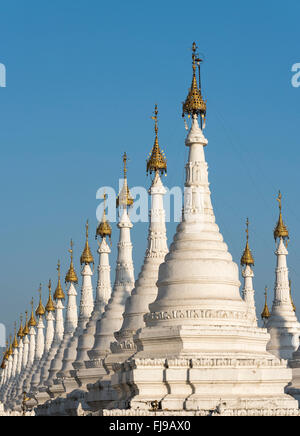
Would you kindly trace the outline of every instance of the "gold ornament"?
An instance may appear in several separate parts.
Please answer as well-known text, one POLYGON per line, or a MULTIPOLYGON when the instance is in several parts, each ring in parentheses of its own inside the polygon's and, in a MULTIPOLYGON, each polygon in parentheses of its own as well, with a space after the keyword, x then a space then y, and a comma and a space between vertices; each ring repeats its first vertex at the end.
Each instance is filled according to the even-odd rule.
POLYGON ((247 217, 246 224, 246 231, 247 237, 246 246, 241 259, 241 264, 242 266, 249 265, 249 266, 254 265, 254 260, 251 251, 249 247, 249 241, 248 243, 249 237, 249 221, 247 217))
POLYGON ((158 112, 157 105, 155 105, 154 116, 150 117, 155 121, 155 139, 153 147, 149 158, 147 161, 146 172, 152 174, 152 172, 158 172, 162 174, 167 173, 167 162, 166 158, 164 154, 161 150, 158 141, 158 112))
POLYGON ((89 246, 88 237, 88 232, 89 226, 88 221, 87 219, 86 226, 86 240, 84 249, 80 259, 81 266, 83 264, 90 264, 90 263, 94 264, 94 259, 89 246))
POLYGON ((282 197, 280 190, 278 196, 276 200, 278 201, 279 205, 279 218, 276 226, 274 230, 274 238, 276 242, 277 238, 287 239, 288 241, 289 237, 289 233, 287 228, 283 221, 282 214, 282 205, 281 203, 282 197))
POLYGON ((58 274, 58 281, 56 289, 54 295, 54 299, 57 300, 61 300, 65 299, 65 295, 63 290, 62 288, 60 274, 60 261, 58 260, 57 268, 58 274))
POLYGON ((71 256, 70 266, 65 278, 65 283, 73 283, 77 284, 78 283, 78 279, 74 268, 73 261, 73 242, 71 238, 71 242, 70 244, 71 248, 68 250, 71 256))

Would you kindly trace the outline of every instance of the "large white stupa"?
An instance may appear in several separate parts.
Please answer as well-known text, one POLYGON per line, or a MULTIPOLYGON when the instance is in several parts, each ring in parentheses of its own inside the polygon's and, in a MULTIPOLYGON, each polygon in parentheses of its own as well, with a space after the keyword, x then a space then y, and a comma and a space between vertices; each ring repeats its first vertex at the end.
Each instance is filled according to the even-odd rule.
POLYGON ((190 149, 186 169, 183 219, 178 227, 168 254, 159 271, 157 299, 149 306, 149 311, 144 317, 145 327, 135 336, 138 352, 120 366, 128 392, 127 409, 104 411, 105 414, 142 414, 152 409, 155 413, 170 414, 177 412, 208 415, 213 410, 222 408, 222 413, 230 415, 270 415, 298 413, 296 400, 284 393, 284 388, 291 378, 291 371, 287 366, 287 362, 272 355, 265 349, 270 339, 266 329, 258 328, 253 321, 253 314, 239 292, 238 268, 231 256, 216 223, 211 200, 204 150, 208 142, 203 133, 202 125, 206 115, 206 106, 196 79, 196 63, 200 63, 193 44, 193 77, 191 87, 182 111, 192 117, 192 124, 186 139, 186 146, 190 149), (201 128, 197 122, 200 114, 201 128))

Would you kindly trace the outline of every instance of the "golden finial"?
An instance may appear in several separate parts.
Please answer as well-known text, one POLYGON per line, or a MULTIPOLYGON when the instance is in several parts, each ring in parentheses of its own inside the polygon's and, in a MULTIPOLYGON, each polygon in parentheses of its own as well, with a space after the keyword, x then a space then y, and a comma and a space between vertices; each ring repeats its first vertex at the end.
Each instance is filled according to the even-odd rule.
POLYGON ((291 280, 289 280, 289 289, 290 299, 293 309, 294 312, 296 312, 296 308, 293 301, 291 289, 291 280))
POLYGON ((201 92, 200 75, 200 64, 202 61, 197 54, 197 47, 194 41, 192 48, 193 53, 192 54, 192 63, 193 73, 192 84, 187 97, 183 105, 183 118, 186 113, 188 116, 199 115, 201 116, 201 120, 205 119, 206 113, 206 102, 203 100, 201 92), (199 88, 198 86, 196 76, 196 62, 199 69, 199 88))
POLYGON ((12 335, 9 336, 10 342, 8 343, 10 343, 8 351, 8 356, 11 356, 13 354, 12 339, 12 335))
POLYGON ((18 347, 18 343, 16 333, 16 321, 14 324, 14 339, 12 345, 12 346, 14 349, 18 347))
POLYGON ((246 224, 246 236, 247 234, 246 241, 246 246, 241 259, 241 264, 242 266, 249 265, 249 266, 254 265, 254 260, 251 251, 249 247, 249 221, 247 217, 246 224))
POLYGON ((278 196, 276 200, 278 201, 279 205, 279 218, 276 226, 274 230, 274 238, 276 242, 277 238, 287 239, 288 241, 289 237, 289 233, 288 230, 283 221, 282 214, 282 195, 280 191, 279 192, 278 196))
POLYGON ((86 240, 84 249, 82 254, 80 258, 80 261, 81 265, 84 264, 94 263, 94 259, 89 246, 88 237, 88 232, 89 226, 88 221, 87 219, 86 226, 86 240))
POLYGON ((111 241, 111 235, 112 231, 109 223, 106 217, 105 208, 106 210, 106 204, 107 194, 104 192, 103 198, 104 202, 104 206, 102 219, 100 223, 98 225, 96 232, 96 239, 98 235, 99 236, 104 239, 107 235, 111 241))
POLYGON ((63 290, 62 287, 61 282, 60 265, 60 261, 58 260, 57 268, 58 274, 58 281, 56 289, 54 295, 54 299, 57 300, 61 299, 61 300, 65 299, 65 295, 63 290))
POLYGON ((65 277, 65 283, 73 283, 77 284, 78 283, 78 279, 74 268, 73 261, 73 245, 74 245, 72 240, 71 238, 70 247, 72 247, 68 250, 71 258, 70 265, 69 269, 65 277))
POLYGON ((29 326, 31 327, 35 327, 37 325, 34 315, 34 313, 33 306, 34 302, 32 297, 31 304, 32 309, 31 313, 31 317, 29 321, 29 326))
POLYGON ((261 314, 261 318, 267 320, 269 317, 270 319, 270 314, 269 309, 267 303, 267 285, 265 288, 265 294, 264 292, 265 298, 265 304, 263 310, 261 314))
POLYGON ((8 355, 8 342, 6 339, 6 348, 4 352, 3 353, 3 359, 1 367, 3 370, 6 366, 6 361, 7 361, 9 356, 8 355))
POLYGON ((158 173, 159 172, 162 174, 167 172, 167 162, 166 158, 164 154, 161 150, 158 141, 158 112, 157 105, 156 103, 154 112, 154 116, 150 117, 155 121, 155 139, 151 154, 148 160, 147 161, 146 172, 152 174, 152 172, 158 173))
POLYGON ((19 329, 18 334, 17 334, 20 339, 22 339, 24 337, 23 328, 22 322, 23 318, 21 314, 20 316, 20 325, 19 329))
POLYGON ((28 317, 28 313, 29 312, 25 311, 25 325, 23 329, 23 336, 28 335, 29 333, 28 317))
POLYGON ((45 307, 45 310, 48 312, 53 312, 55 311, 55 307, 52 299, 51 290, 51 279, 50 279, 48 284, 49 296, 48 301, 45 307))
POLYGON ((134 201, 129 190, 127 182, 127 155, 125 151, 123 155, 124 175, 124 183, 122 188, 116 200, 116 207, 122 206, 123 207, 128 207, 132 206, 134 201))
POLYGON ((40 286, 38 290, 40 296, 39 300, 39 304, 36 310, 35 314, 40 317, 44 316, 45 312, 45 309, 42 303, 42 299, 41 295, 42 291, 42 286, 40 283, 40 286))
POLYGON ((4 370, 6 366, 6 351, 4 351, 3 354, 2 362, 0 368, 4 370))

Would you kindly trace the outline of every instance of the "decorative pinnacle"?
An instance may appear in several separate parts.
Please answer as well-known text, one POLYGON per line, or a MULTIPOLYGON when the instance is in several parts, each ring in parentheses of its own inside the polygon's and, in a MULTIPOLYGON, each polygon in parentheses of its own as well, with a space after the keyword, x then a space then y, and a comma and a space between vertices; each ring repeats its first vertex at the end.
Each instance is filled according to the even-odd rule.
POLYGON ((282 195, 280 191, 279 192, 278 197, 275 199, 278 201, 279 205, 279 218, 276 226, 274 230, 274 238, 276 242, 277 238, 282 238, 283 240, 287 239, 288 241, 289 237, 289 233, 287 228, 283 221, 282 214, 282 195))
POLYGON ((125 151, 123 156, 124 172, 124 180, 127 176, 127 169, 126 165, 127 161, 127 155, 125 151))
POLYGON ((25 311, 25 325, 23 329, 23 333, 24 337, 26 334, 27 336, 29 332, 28 317, 28 311, 25 311))
POLYGON ((261 318, 267 320, 269 317, 270 319, 270 314, 267 303, 267 285, 265 288, 265 294, 264 292, 265 298, 265 304, 263 310, 261 314, 261 318))
POLYGON ((17 348, 18 347, 18 343, 16 335, 17 335, 16 332, 16 321, 14 324, 14 339, 12 345, 13 348, 17 348))
POLYGON ((200 73, 200 64, 202 61, 197 54, 197 47, 195 41, 192 46, 192 61, 193 75, 191 87, 189 91, 188 95, 183 105, 183 114, 181 115, 187 114, 188 116, 199 115, 201 116, 201 120, 205 119, 206 113, 206 103, 203 99, 201 92, 201 86, 200 82, 201 78, 200 73), (199 88, 197 82, 196 75, 196 62, 199 69, 199 88))
POLYGON ((70 266, 65 278, 65 283, 73 283, 77 284, 78 283, 78 279, 74 268, 73 261, 73 245, 74 245, 72 240, 71 238, 70 247, 72 247, 68 250, 70 254, 71 259, 70 266))
POLYGON ((61 299, 61 300, 65 299, 65 295, 63 291, 61 283, 60 264, 60 260, 58 260, 57 268, 58 274, 58 282, 54 295, 54 299, 57 300, 61 299))
POLYGON ((35 314, 36 312, 36 316, 43 317, 45 313, 45 309, 43 305, 42 306, 41 291, 42 293, 41 289, 42 285, 40 283, 40 286, 38 290, 38 291, 40 295, 39 304, 37 308, 35 314))
POLYGON ((46 311, 49 312, 53 312, 55 311, 55 307, 52 299, 51 290, 51 279, 49 279, 48 288, 49 292, 49 296, 48 301, 45 307, 46 311))
POLYGON ((124 207, 128 207, 132 206, 134 201, 129 190, 127 182, 127 165, 126 167, 127 161, 127 155, 125 151, 123 156, 124 172, 124 183, 122 188, 116 200, 116 207, 122 206, 124 207))
POLYGON ((23 317, 21 313, 20 318, 20 326, 18 332, 18 334, 17 334, 20 339, 22 339, 24 336, 24 331, 22 323, 23 317))
POLYGON ((99 222, 96 232, 96 240, 99 235, 102 239, 108 236, 111 241, 111 235, 112 231, 109 223, 106 217, 105 208, 106 210, 106 204, 107 194, 104 192, 103 196, 104 204, 103 214, 101 222, 99 222))
POLYGON ((251 251, 249 247, 249 241, 248 243, 249 237, 249 221, 247 217, 246 224, 246 236, 247 234, 246 246, 241 259, 241 264, 242 266, 249 265, 249 266, 254 265, 254 260, 251 251))
POLYGON ((34 312, 33 308, 34 302, 33 297, 31 301, 31 306, 32 310, 31 313, 31 317, 29 321, 29 326, 31 327, 35 327, 37 324, 34 316, 34 312))
POLYGON ((88 232, 89 226, 88 221, 87 219, 86 226, 86 240, 84 249, 82 254, 80 260, 81 265, 84 264, 94 263, 94 259, 91 252, 88 241, 88 232))
POLYGON ((152 174, 152 172, 159 173, 159 171, 162 175, 163 173, 167 174, 167 162, 166 158, 164 154, 160 149, 158 141, 158 113, 157 104, 155 104, 154 116, 150 117, 155 121, 155 139, 153 147, 148 159, 147 162, 146 172, 152 174))

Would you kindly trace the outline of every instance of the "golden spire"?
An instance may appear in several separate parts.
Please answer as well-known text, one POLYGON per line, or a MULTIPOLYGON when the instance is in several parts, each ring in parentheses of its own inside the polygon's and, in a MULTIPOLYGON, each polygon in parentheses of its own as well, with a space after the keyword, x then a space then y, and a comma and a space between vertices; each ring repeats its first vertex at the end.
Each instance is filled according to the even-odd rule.
POLYGON ((10 337, 10 343, 8 351, 8 356, 11 356, 13 353, 12 340, 12 336, 10 335, 9 339, 10 337))
POLYGON ((248 243, 249 237, 249 221, 247 217, 246 224, 246 231, 247 237, 246 246, 241 259, 241 264, 242 266, 249 265, 249 266, 254 265, 254 260, 251 251, 249 247, 249 241, 248 243))
POLYGON ((12 346, 14 349, 18 347, 18 343, 16 335, 17 335, 16 332, 16 321, 14 324, 14 339, 12 345, 12 346))
POLYGON ((32 309, 31 313, 31 317, 29 321, 29 326, 31 327, 35 327, 37 324, 34 316, 33 303, 33 299, 32 297, 31 304, 32 309))
POLYGON ((62 299, 60 300, 65 299, 65 295, 62 288, 60 274, 60 261, 58 260, 57 268, 58 274, 58 282, 54 295, 54 299, 57 300, 62 299))
POLYGON ((282 205, 281 203, 282 195, 280 191, 279 192, 278 196, 276 200, 278 201, 279 205, 279 218, 276 226, 274 230, 274 237, 275 241, 279 238, 285 239, 289 239, 289 234, 288 230, 283 221, 282 214, 282 205))
POLYGON ((86 241, 84 249, 82 254, 80 260, 81 265, 84 264, 94 263, 94 259, 89 246, 88 237, 88 232, 89 226, 88 221, 87 219, 86 226, 86 241))
POLYGON ((49 296, 48 301, 45 307, 46 311, 49 312, 53 312, 55 311, 55 307, 52 299, 51 290, 51 280, 49 280, 48 288, 49 290, 49 296))
POLYGON ((265 288, 265 294, 264 292, 265 298, 265 304, 263 310, 261 314, 261 318, 268 320, 266 319, 270 318, 270 314, 269 309, 267 303, 267 285, 265 288))
POLYGON ((20 339, 22 339, 24 337, 23 328, 22 322, 23 318, 21 314, 20 319, 20 325, 19 329, 18 334, 17 334, 20 339))
POLYGON ((124 183, 122 188, 116 200, 116 207, 122 206, 124 207, 128 207, 132 206, 134 202, 127 184, 127 165, 126 167, 127 159, 127 155, 125 151, 123 156, 124 174, 124 183))
POLYGON ((45 309, 42 303, 42 299, 41 294, 42 293, 41 289, 42 285, 40 283, 40 286, 38 290, 39 294, 40 294, 39 303, 39 304, 37 308, 35 314, 40 317, 44 316, 45 313, 45 309))
POLYGON ((23 329, 23 336, 28 335, 29 333, 28 317, 28 313, 26 310, 25 313, 26 320, 25 321, 25 325, 23 329))
POLYGON ((7 361, 9 356, 8 355, 8 341, 6 341, 6 348, 4 353, 3 360, 1 367, 3 370, 6 366, 6 361, 7 361), (3 364, 3 368, 2 366, 3 364))
POLYGON ((196 115, 201 115, 201 119, 204 119, 206 115, 206 102, 203 100, 201 92, 200 73, 200 63, 203 61, 198 56, 196 52, 197 48, 195 41, 192 47, 193 54, 192 55, 192 61, 193 75, 191 87, 189 91, 188 95, 183 105, 183 117, 185 113, 189 116, 196 115), (198 86, 196 76, 196 62, 199 69, 199 88, 198 86))
POLYGON ((6 365, 6 361, 5 363, 6 359, 6 352, 7 351, 3 352, 3 357, 2 362, 0 367, 2 368, 0 369, 5 369, 6 365))
POLYGON ((98 225, 96 232, 96 239, 98 235, 99 236, 104 239, 107 235, 111 241, 111 235, 112 231, 109 223, 106 217, 106 215, 105 210, 106 206, 105 202, 107 198, 107 194, 104 192, 103 198, 104 200, 104 207, 102 219, 100 223, 98 225))
POLYGON ((291 280, 289 280, 289 290, 290 298, 294 313, 295 311, 296 313, 296 308, 293 301, 291 290, 291 280))
POLYGON ((78 283, 78 279, 74 268, 73 261, 73 245, 74 245, 72 240, 71 238, 70 247, 72 247, 68 250, 71 258, 70 265, 69 269, 65 277, 65 283, 73 283, 77 284, 78 283))
POLYGON ((152 172, 160 172, 161 174, 166 173, 167 173, 167 162, 166 158, 164 154, 160 149, 158 141, 158 112, 157 105, 155 105, 154 116, 150 117, 155 121, 155 139, 153 147, 151 152, 147 161, 146 172, 152 174, 152 172))

